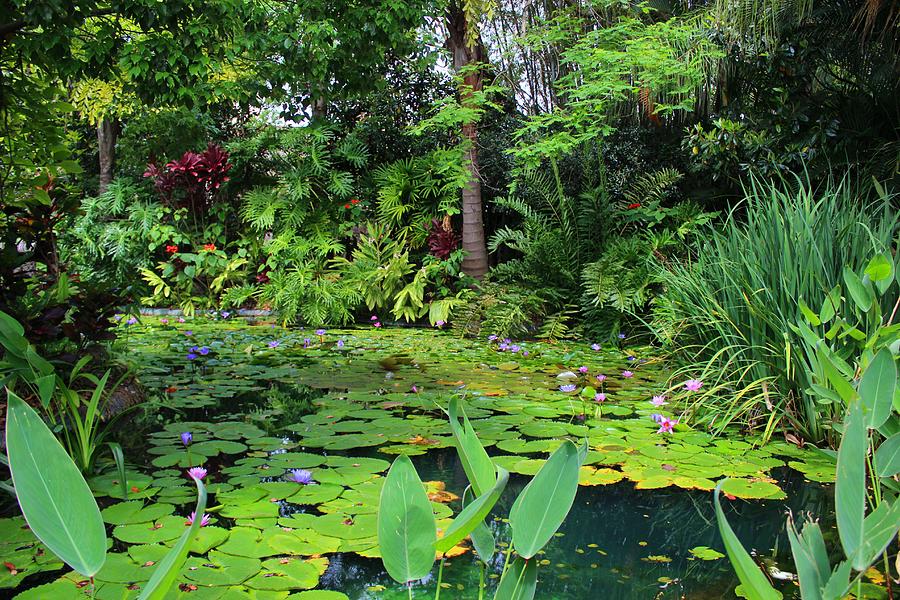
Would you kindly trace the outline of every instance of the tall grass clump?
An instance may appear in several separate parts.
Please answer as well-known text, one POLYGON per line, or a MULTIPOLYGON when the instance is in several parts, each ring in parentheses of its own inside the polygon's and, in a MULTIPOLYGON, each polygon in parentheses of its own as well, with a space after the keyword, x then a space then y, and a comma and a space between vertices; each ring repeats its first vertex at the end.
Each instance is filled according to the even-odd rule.
MULTIPOLYGON (((817 189, 800 177, 790 183, 753 181, 745 191, 745 200, 733 209, 719 230, 711 230, 693 260, 669 265, 661 275, 666 291, 657 299, 653 323, 656 334, 687 362, 686 372, 704 373, 709 384, 693 408, 697 420, 720 430, 731 423, 764 427, 765 439, 779 426, 813 443, 830 439, 830 424, 842 414, 841 408, 815 401, 806 350, 794 328, 802 319, 800 305, 819 311, 829 294, 847 296, 842 274, 846 266, 858 273, 876 253, 894 254, 898 219, 889 197, 879 190, 876 199, 856 191, 846 180, 817 189)), ((839 303, 836 319, 869 327, 849 303, 839 303)), ((888 295, 896 299, 896 282, 888 295)))

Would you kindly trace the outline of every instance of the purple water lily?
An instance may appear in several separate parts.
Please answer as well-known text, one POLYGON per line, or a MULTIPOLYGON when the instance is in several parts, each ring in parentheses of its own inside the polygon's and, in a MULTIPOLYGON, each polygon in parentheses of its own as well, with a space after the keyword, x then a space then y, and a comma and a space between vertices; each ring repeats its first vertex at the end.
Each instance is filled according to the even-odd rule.
POLYGON ((522 354, 524 357, 528 357, 529 355, 529 351, 526 350, 522 352, 522 354))
POLYGON ((305 338, 304 340, 303 347, 308 349, 311 344, 311 342, 310 338, 305 338))
POLYGON ((189 352, 186 356, 187 359, 190 360, 194 360, 198 358, 198 356, 197 354, 193 352, 189 352))
POLYGON ((659 414, 651 414, 650 417, 654 422, 659 423, 664 419, 663 415, 659 414))
POLYGON ((292 469, 288 478, 289 480, 303 485, 308 485, 313 483, 313 477, 311 472, 307 470, 301 469, 292 469))
POLYGON ((579 373, 583 374, 587 374, 589 370, 587 366, 580 366, 578 369, 579 373))
POLYGON ((194 335, 192 330, 186 330, 184 333, 184 335, 189 337, 194 335))
POLYGON ((603 374, 599 374, 596 376, 596 380, 601 383, 605 381, 607 377, 607 376, 603 374))
POLYGON ((620 339, 625 339, 626 337, 627 336, 623 333, 619 333, 617 337, 620 339))
POLYGON ((601 350, 601 345, 596 343, 595 343, 591 345, 591 349, 595 351, 597 351, 601 350))
POLYGON ((626 378, 630 378, 633 377, 634 373, 632 371, 626 370, 622 372, 622 377, 626 378))
POLYGON ((272 349, 277 348, 280 344, 280 342, 276 340, 275 340, 268 342, 268 347, 272 349))
POLYGON ((442 320, 439 320, 434 323, 435 327, 439 328, 443 327, 446 323, 442 320))
POLYGON ((211 349, 206 346, 202 346, 201 348, 200 346, 199 353, 204 356, 205 356, 209 354, 210 350, 211 349))
POLYGON ((126 324, 129 325, 133 325, 137 323, 138 322, 136 318, 132 316, 126 320, 126 324))
POLYGON ((194 467, 188 470, 188 475, 194 479, 199 480, 204 479, 207 475, 207 470, 202 467, 194 467))
POLYGON ((576 385, 572 384, 564 384, 559 387, 559 390, 566 393, 575 391, 576 387, 576 385))
POLYGON ((665 395, 657 395, 652 397, 651 404, 655 407, 660 407, 667 404, 665 395))
POLYGON ((337 348, 343 348, 345 344, 346 343, 342 340, 338 340, 336 344, 337 348))
POLYGON ((192 442, 192 433, 190 432, 183 432, 180 437, 182 442, 185 447, 189 446, 192 442))
POLYGON ((498 336, 493 334, 488 336, 488 341, 496 341, 498 338, 498 336))
POLYGON ((169 320, 166 318, 161 318, 159 323, 165 325, 169 323, 169 320))
POLYGON ((509 347, 509 351, 513 353, 516 353, 520 351, 520 346, 515 344, 514 344, 509 347))
POLYGON ((603 402, 607 400, 606 394, 602 393, 603 392, 599 392, 595 394, 594 399, 595 402, 603 402))
POLYGON ((326 334, 326 330, 320 328, 315 331, 315 334, 320 337, 325 335, 326 334))

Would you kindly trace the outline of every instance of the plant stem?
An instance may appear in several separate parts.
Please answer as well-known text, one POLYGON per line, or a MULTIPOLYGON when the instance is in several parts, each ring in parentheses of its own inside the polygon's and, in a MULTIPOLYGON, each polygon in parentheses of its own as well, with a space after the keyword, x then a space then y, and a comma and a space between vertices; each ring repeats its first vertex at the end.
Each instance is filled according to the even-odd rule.
POLYGON ((439 600, 441 591, 442 577, 445 559, 445 556, 442 554, 439 566, 437 582, 435 597, 435 600, 439 600))
POLYGON ((407 582, 408 595, 409 599, 409 600, 413 600, 411 582, 407 582))
POLYGON ((484 591, 485 587, 485 573, 487 565, 482 561, 481 563, 479 585, 479 593, 478 600, 483 600, 484 591))

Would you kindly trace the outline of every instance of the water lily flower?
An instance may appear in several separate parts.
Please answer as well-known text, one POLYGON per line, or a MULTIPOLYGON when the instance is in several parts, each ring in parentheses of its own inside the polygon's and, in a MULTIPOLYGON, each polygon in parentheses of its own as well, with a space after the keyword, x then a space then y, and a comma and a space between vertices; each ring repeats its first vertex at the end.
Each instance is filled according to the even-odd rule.
POLYGON ((192 346, 189 350, 189 352, 196 353, 199 351, 199 347, 195 345, 196 346, 192 346))
POLYGON ((304 341, 303 347, 306 348, 307 348, 310 346, 311 342, 310 338, 305 338, 304 341))
POLYGON ((185 447, 189 446, 192 442, 192 433, 190 432, 183 432, 180 437, 182 442, 185 447))
POLYGON ((526 351, 523 351, 522 355, 526 357, 529 356, 529 351, 525 350, 526 351))
POLYGON ((520 350, 520 346, 515 344, 514 344, 509 347, 510 352, 515 353, 519 352, 520 350))
POLYGON ((268 342, 268 347, 273 349, 278 347, 280 343, 279 341, 275 340, 268 342))
POLYGON ((189 352, 186 356, 187 359, 190 360, 194 360, 198 358, 198 356, 197 354, 193 352, 189 352))
POLYGON ((616 336, 620 339, 625 339, 625 337, 626 337, 624 333, 620 333, 616 336))
POLYGON ((188 470, 188 475, 194 479, 200 480, 204 479, 207 475, 207 470, 202 467, 194 467, 188 470))
POLYGON ((589 370, 587 366, 580 366, 578 369, 578 370, 581 374, 585 374, 588 373, 588 369, 589 370))
POLYGON ((509 347, 509 345, 505 342, 503 342, 498 345, 498 349, 502 351, 504 351, 508 349, 509 347))
POLYGON ((688 391, 698 391, 702 387, 703 383, 701 380, 691 379, 684 382, 684 389, 688 391))
POLYGON ((336 344, 337 348, 343 348, 345 343, 344 342, 343 340, 338 340, 336 344))
POLYGON ((374 327, 379 328, 382 326, 380 322, 376 322, 375 324, 374 322, 374 327))
POLYGON ((664 419, 663 415, 659 414, 651 414, 650 417, 654 422, 659 423, 664 419))
POLYGON ((179 323, 184 323, 185 321, 186 320, 182 317, 179 317, 178 320, 179 323))
POLYGON ((601 350, 601 345, 596 343, 595 343, 591 345, 591 349, 595 351, 597 351, 601 350))
POLYGON ((376 315, 372 315, 370 318, 370 321, 374 321, 372 322, 378 321, 378 317, 376 315))
POLYGON ((651 404, 655 407, 660 407, 669 404, 665 400, 665 395, 657 395, 652 397, 651 404))
POLYGON ((498 338, 498 336, 493 334, 488 336, 488 341, 496 341, 498 338))
POLYGON ((199 353, 204 356, 208 355, 210 351, 209 347, 203 346, 199 348, 199 353))
POLYGON ((636 357, 634 356, 628 356, 627 359, 629 361, 635 361, 636 359, 636 357))
POLYGON ((129 325, 133 325, 137 323, 138 322, 136 318, 133 316, 126 320, 126 324, 129 325))
POLYGON ((419 390, 416 385, 412 385, 411 388, 411 392, 416 393, 418 393, 419 390))
POLYGON ((607 376, 603 374, 599 374, 596 376, 596 380, 601 383, 606 380, 607 376))
POLYGON ((161 318, 159 323, 165 325, 169 323, 169 320, 166 318, 161 318))
POLYGON ((660 427, 657 432, 658 434, 667 433, 673 433, 674 426, 678 424, 678 420, 671 420, 665 417, 664 417, 658 422, 660 427))
POLYGON ((193 331, 191 330, 186 330, 184 333, 184 335, 189 337, 193 336, 193 331))
POLYGON ((599 392, 595 394, 594 399, 595 402, 602 402, 606 401, 607 398, 605 394, 601 392, 599 392))
MULTIPOLYGON (((210 522, 210 515, 204 513, 201 518, 200 527, 206 527, 210 522)), ((196 517, 196 512, 192 511, 190 515, 187 519, 185 525, 189 526, 192 525, 196 517)))
POLYGON ((302 469, 294 469, 290 471, 289 480, 300 484, 307 485, 311 484, 313 481, 312 473, 310 471, 302 469))
POLYGON ((575 419, 578 421, 583 422, 586 420, 586 415, 582 413, 582 414, 575 415, 575 419))
POLYGON ((634 373, 632 371, 626 370, 622 372, 622 377, 626 378, 630 378, 633 377, 634 373))
POLYGON ((571 392, 575 391, 576 387, 576 385, 572 384, 564 384, 559 387, 559 390, 563 392, 571 392))
POLYGON ((231 314, 231 313, 227 311, 223 311, 222 310, 221 315, 223 319, 228 319, 231 314))
POLYGON ((324 336, 326 334, 326 330, 324 329, 317 329, 315 332, 316 335, 322 337, 320 336, 324 336))
POLYGON ((442 320, 437 320, 434 325, 439 328, 443 327, 446 323, 442 320))

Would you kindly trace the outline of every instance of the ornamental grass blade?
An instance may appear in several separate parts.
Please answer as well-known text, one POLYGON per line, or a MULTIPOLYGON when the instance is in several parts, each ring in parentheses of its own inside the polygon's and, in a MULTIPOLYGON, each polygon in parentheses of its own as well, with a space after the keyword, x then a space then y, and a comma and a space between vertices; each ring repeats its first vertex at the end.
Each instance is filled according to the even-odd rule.
POLYGON ((537 580, 537 560, 526 560, 521 557, 517 557, 504 574, 495 593, 494 600, 532 600, 535 595, 537 580))
POLYGON ((91 577, 101 569, 106 559, 106 532, 100 512, 94 497, 82 475, 68 454, 37 413, 13 392, 8 391, 6 437, 9 466, 20 507, 31 530, 49 549, 78 573, 91 577))
POLYGON ((456 448, 466 475, 477 498, 492 488, 497 478, 495 466, 478 438, 465 413, 464 403, 458 397, 450 399, 449 410, 450 425, 456 448), (458 422, 461 414, 463 423, 458 422))
POLYGON ((188 554, 190 545, 200 530, 207 502, 207 491, 202 481, 195 478, 194 481, 197 487, 198 497, 193 520, 188 530, 184 532, 172 548, 157 565, 150 579, 139 596, 138 600, 160 600, 168 594, 181 571, 188 554))
POLYGON ((863 412, 861 402, 857 401, 851 404, 847 414, 843 435, 838 451, 835 492, 835 509, 839 536, 846 556, 856 570, 860 570, 862 562, 860 551, 863 542, 866 501, 866 473, 865 458, 868 446, 863 412))
POLYGON ((723 480, 717 484, 714 493, 714 501, 718 526, 729 559, 741 583, 743 591, 748 600, 779 600, 782 596, 773 588, 760 569, 744 548, 728 522, 721 507, 719 496, 723 480))
POLYGON ((506 469, 499 467, 496 481, 493 487, 470 503, 459 513, 445 532, 444 536, 436 541, 435 547, 438 552, 445 553, 471 533, 478 525, 483 523, 493 507, 499 499, 508 482, 509 473, 506 469))
POLYGON ((567 440, 553 453, 534 477, 518 496, 511 509, 509 518, 512 531, 513 546, 518 554, 527 559, 533 557, 552 537, 567 516, 573 503, 578 486, 579 472, 583 458, 582 454, 572 442, 567 440))
POLYGON ((377 519, 378 542, 385 568, 392 578, 401 583, 421 579, 429 573, 435 561, 436 523, 432 507, 422 483, 410 459, 403 454, 395 459, 388 473, 382 488, 377 519))

